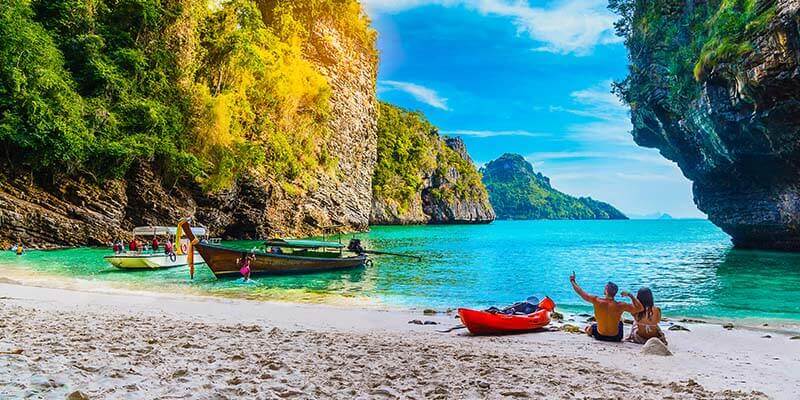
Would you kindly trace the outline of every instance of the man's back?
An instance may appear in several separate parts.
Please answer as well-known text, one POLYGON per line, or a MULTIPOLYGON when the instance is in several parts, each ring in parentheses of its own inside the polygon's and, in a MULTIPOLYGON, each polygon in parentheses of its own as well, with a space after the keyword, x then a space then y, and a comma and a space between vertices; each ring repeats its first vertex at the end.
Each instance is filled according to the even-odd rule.
POLYGON ((602 335, 613 336, 618 334, 618 326, 621 319, 622 315, 626 308, 626 304, 610 299, 595 297, 593 303, 594 310, 597 326, 597 331, 602 335))
POLYGON ((617 285, 612 282, 608 282, 605 287, 604 297, 593 296, 587 293, 578 285, 574 272, 570 277, 570 281, 575 291, 583 300, 592 304, 595 312, 596 323, 586 327, 585 332, 596 339, 607 341, 621 341, 623 334, 623 324, 620 322, 623 312, 637 313, 643 309, 641 304, 634 296, 627 292, 623 291, 622 295, 631 298, 632 304, 617 302, 615 299, 618 289, 617 285))

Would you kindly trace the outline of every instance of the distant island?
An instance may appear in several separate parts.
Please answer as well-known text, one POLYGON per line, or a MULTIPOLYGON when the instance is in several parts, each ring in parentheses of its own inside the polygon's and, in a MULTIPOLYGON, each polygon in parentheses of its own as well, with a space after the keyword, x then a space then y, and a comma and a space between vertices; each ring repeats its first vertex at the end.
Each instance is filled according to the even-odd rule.
POLYGON ((549 178, 533 170, 533 166, 520 155, 507 153, 497 159, 490 162, 482 169, 483 181, 489 194, 489 198, 498 219, 629 219, 624 214, 611 205, 588 197, 574 197, 559 191, 552 187, 549 178))

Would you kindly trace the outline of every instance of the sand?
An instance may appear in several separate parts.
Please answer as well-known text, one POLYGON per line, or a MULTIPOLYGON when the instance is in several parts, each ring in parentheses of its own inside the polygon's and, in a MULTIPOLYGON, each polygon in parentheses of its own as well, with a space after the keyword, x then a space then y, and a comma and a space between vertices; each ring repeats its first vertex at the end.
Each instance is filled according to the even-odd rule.
POLYGON ((596 343, 585 336, 558 331, 499 337, 472 337, 461 331, 444 334, 435 331, 458 323, 451 315, 425 316, 420 312, 386 311, 317 305, 266 302, 132 292, 103 293, 27 286, 6 281, 0 287, 0 398, 56 398, 123 399, 348 398, 454 398, 717 399, 800 398, 800 340, 790 340, 788 334, 774 332, 766 339, 763 332, 747 329, 728 330, 713 324, 687 324, 691 332, 667 332, 673 357, 643 355, 640 345, 596 343), (409 325, 411 319, 430 320, 440 325, 409 325))

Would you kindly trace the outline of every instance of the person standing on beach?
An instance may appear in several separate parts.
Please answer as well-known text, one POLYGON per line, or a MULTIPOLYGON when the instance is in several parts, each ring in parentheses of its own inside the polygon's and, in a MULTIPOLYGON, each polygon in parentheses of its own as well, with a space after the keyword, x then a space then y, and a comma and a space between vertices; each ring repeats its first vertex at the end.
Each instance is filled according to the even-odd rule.
POLYGON ((241 259, 237 259, 237 264, 241 264, 240 273, 243 277, 245 282, 250 281, 251 269, 250 267, 251 261, 255 259, 255 255, 251 253, 243 258, 241 259))
POLYGON ((618 290, 618 286, 612 282, 608 282, 605 287, 603 298, 586 293, 577 283, 574 271, 570 277, 571 285, 576 293, 585 301, 593 305, 596 321, 597 322, 585 328, 585 333, 594 338, 601 341, 618 342, 622 341, 624 333, 621 319, 623 312, 628 312, 632 314, 642 312, 644 308, 637 298, 627 292, 623 291, 620 295, 631 298, 632 304, 616 301, 615 297, 618 290))

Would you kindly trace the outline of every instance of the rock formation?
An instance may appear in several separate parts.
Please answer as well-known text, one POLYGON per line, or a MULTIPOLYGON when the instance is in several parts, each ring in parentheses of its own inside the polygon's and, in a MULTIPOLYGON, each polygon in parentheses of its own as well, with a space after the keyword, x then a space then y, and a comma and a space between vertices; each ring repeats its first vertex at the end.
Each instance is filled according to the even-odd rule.
POLYGON ((565 194, 553 188, 548 177, 534 171, 532 165, 519 155, 506 153, 499 158, 488 163, 481 171, 483 175, 483 180, 489 194, 489 198, 499 219, 628 219, 625 215, 611 205, 588 198, 576 198, 565 194))
POLYGON ((119 11, 102 1, 95 13, 89 2, 13 1, 13 8, 0 11, 1 22, 23 20, 21 25, 0 29, 0 53, 18 54, 17 48, 34 45, 34 56, 16 62, 11 69, 0 69, 0 94, 12 93, 0 105, 6 119, 0 120, 0 144, 8 143, 4 160, 0 160, 0 247, 20 240, 29 248, 106 244, 116 237, 128 238, 131 228, 142 225, 170 225, 189 215, 217 236, 236 239, 317 235, 329 231, 364 231, 370 222, 391 223, 469 223, 493 221, 494 216, 478 174, 459 139, 445 141, 433 130, 416 133, 426 157, 402 166, 413 169, 413 190, 402 181, 403 200, 373 194, 372 176, 380 170, 383 177, 405 175, 405 170, 376 169, 378 150, 377 53, 372 32, 354 0, 286 5, 287 0, 228 2, 212 10, 201 0, 146 4, 146 8, 119 11), (23 110, 11 107, 44 97, 60 121, 48 116, 45 123, 27 120, 23 110), (21 87, 18 80, 45 68, 60 81, 60 89, 21 87), (43 147, 54 160, 91 148, 64 168, 35 164, 43 147), (156 89, 136 90, 146 69, 156 89), (197 157, 200 172, 174 163, 197 157), (248 57, 263 57, 260 62, 278 62, 261 71, 248 57), (254 151, 260 165, 237 159, 254 151), (28 138, 40 136, 49 141, 30 146, 28 138), (75 105, 70 114, 57 114, 69 104, 75 105), (142 113, 141 118, 129 116, 128 107, 142 113), (253 82, 271 82, 254 88, 253 82), (304 92, 306 85, 320 90, 304 92), (80 124, 73 132, 63 128, 80 124), (90 143, 85 149, 75 143, 90 143))
MULTIPOLYGON (((402 212, 397 205, 378 195, 373 197, 371 216, 371 224, 380 225, 437 224, 472 224, 491 223, 495 218, 495 214, 482 185, 478 188, 476 196, 452 194, 453 189, 465 179, 458 167, 450 166, 443 169, 433 169, 421 172, 423 177, 421 190, 413 196, 407 210, 402 212)), ((461 138, 443 138, 445 146, 454 151, 474 170, 473 162, 466 152, 466 148, 461 138)))
MULTIPOLYGON (((210 192, 191 180, 168 178, 157 159, 136 161, 120 179, 95 179, 92 175, 78 172, 60 175, 40 173, 12 161, 3 162, 0 175, 0 244, 7 245, 21 239, 26 246, 45 247, 107 244, 115 237, 127 237, 133 226, 151 224, 174 224, 180 218, 194 215, 197 222, 207 226, 214 235, 230 238, 255 238, 273 235, 301 236, 319 234, 331 226, 340 231, 364 230, 368 227, 372 196, 371 180, 376 158, 376 135, 377 105, 376 94, 377 54, 372 41, 365 49, 363 40, 353 40, 354 29, 318 16, 305 28, 309 33, 309 39, 302 53, 325 78, 330 89, 328 125, 330 135, 325 138, 329 158, 335 161, 333 171, 310 171, 315 181, 311 190, 298 191, 263 172, 244 173, 227 189, 210 192)), ((174 46, 197 46, 199 39, 191 36, 194 31, 184 26, 170 26, 163 32, 179 31, 181 36, 174 40, 174 46)), ((177 51, 190 57, 198 53, 194 48, 181 48, 177 51)), ((262 6, 275 6, 275 2, 260 2, 262 6)))
POLYGON ((382 102, 378 126, 378 162, 375 173, 370 224, 461 224, 488 223, 494 220, 495 216, 479 174, 466 150, 466 146, 460 138, 442 138, 436 129, 420 113, 410 112, 382 102))
POLYGON ((654 337, 647 340, 647 341, 642 347, 641 352, 642 354, 662 356, 670 356, 673 354, 669 349, 666 344, 659 339, 654 337))
POLYGON ((634 139, 640 145, 659 149, 663 156, 676 162, 686 177, 693 181, 694 200, 700 210, 708 214, 710 220, 729 234, 737 247, 791 250, 800 251, 800 2, 793 0, 762 0, 750 2, 690 1, 685 2, 663 1, 641 2, 614 1, 623 18, 619 26, 630 52, 630 77, 619 86, 619 91, 631 107, 634 139))

